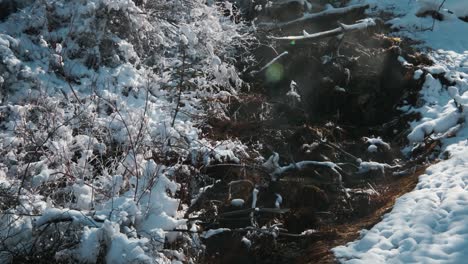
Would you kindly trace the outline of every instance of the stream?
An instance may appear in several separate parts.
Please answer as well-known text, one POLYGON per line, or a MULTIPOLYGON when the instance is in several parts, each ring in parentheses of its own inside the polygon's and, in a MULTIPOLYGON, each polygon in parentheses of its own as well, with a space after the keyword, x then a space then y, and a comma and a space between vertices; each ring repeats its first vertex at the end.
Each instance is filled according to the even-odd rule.
POLYGON ((269 6, 265 1, 256 1, 261 7, 243 5, 245 19, 257 25, 256 36, 258 43, 253 52, 258 63, 256 67, 247 71, 244 77, 250 85, 230 100, 228 113, 229 121, 212 118, 204 132, 216 139, 237 138, 253 150, 251 159, 247 159, 238 164, 217 164, 201 169, 200 181, 191 184, 192 194, 198 197, 187 213, 199 212, 196 217, 204 230, 221 230, 203 240, 207 249, 201 263, 335 263, 330 249, 356 239, 360 230, 372 227, 392 206, 396 198, 413 189, 419 176, 430 161, 431 154, 438 148, 438 143, 424 144, 414 149, 411 155, 403 155, 400 150, 407 144, 408 122, 418 117, 405 114, 398 109, 404 104, 418 104, 417 95, 423 83, 413 78, 415 70, 431 63, 429 59, 412 49, 408 40, 389 37, 390 29, 379 20, 371 27, 325 38, 286 41, 270 39, 274 36, 305 36, 338 28, 356 23, 366 18, 364 6, 347 12, 338 12, 341 5, 335 5, 335 11, 315 19, 291 24, 285 22, 332 9, 319 1, 278 1, 286 4, 269 6), (265 158, 260 163, 258 157, 265 158))

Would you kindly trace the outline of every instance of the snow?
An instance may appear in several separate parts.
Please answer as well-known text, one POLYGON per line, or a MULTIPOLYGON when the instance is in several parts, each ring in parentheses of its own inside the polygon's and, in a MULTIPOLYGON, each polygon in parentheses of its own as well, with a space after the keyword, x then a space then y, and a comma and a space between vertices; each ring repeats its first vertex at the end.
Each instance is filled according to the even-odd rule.
POLYGON ((282 196, 280 194, 276 193, 275 195, 276 197, 275 204, 275 208, 278 208, 279 210, 281 203, 282 205, 283 200, 282 196))
POLYGON ((376 145, 370 144, 367 150, 367 151, 371 153, 374 153, 378 151, 378 147, 376 145))
POLYGON ((149 239, 142 238, 142 239, 129 238, 124 234, 120 233, 119 227, 116 223, 106 222, 103 229, 105 231, 107 238, 107 244, 110 244, 106 257, 106 263, 110 264, 112 263, 121 264, 134 262, 143 263, 153 263, 153 261, 150 257, 146 255, 144 249, 143 250, 144 245, 148 243, 149 239))
POLYGON ((290 101, 294 103, 299 102, 301 101, 301 97, 297 91, 296 89, 297 85, 297 83, 293 81, 291 81, 290 85, 290 89, 286 94, 286 95, 290 100, 290 101))
POLYGON ((207 231, 202 234, 202 237, 206 239, 211 238, 209 237, 225 232, 227 232, 232 231, 228 228, 220 228, 216 229, 211 229, 207 231))
POLYGON ((321 166, 330 168, 333 173, 339 177, 337 181, 341 182, 341 174, 336 170, 340 168, 338 165, 332 162, 327 162, 311 161, 307 160, 294 163, 284 166, 279 166, 279 153, 274 152, 267 161, 261 165, 270 173, 271 178, 275 181, 283 174, 287 172, 295 169, 300 170, 309 166, 321 166))
POLYGON ((83 212, 75 210, 64 209, 52 208, 47 208, 44 212, 34 223, 35 226, 39 227, 45 224, 60 221, 71 221, 75 223, 80 223, 86 225, 90 225, 97 226, 97 224, 92 218, 88 216, 83 212))
POLYGON ((468 29, 468 24, 457 17, 458 16, 462 17, 466 15, 468 8, 468 2, 461 0, 447 0, 442 7, 441 12, 445 18, 443 22, 436 21, 433 30, 431 30, 433 22, 432 17, 418 17, 417 14, 428 9, 437 10, 442 1, 436 0, 416 0, 412 1, 398 0, 352 0, 351 4, 361 4, 366 3, 371 6, 370 14, 375 14, 380 10, 391 12, 397 16, 387 22, 395 29, 399 30, 398 34, 404 36, 416 39, 424 43, 419 47, 429 47, 435 50, 440 49, 453 51, 462 54, 468 45, 468 39, 464 36, 468 29))
MULTIPOLYGON (((238 139, 214 141, 204 137, 199 128, 213 111, 223 112, 222 97, 235 95, 242 82, 233 64, 233 57, 238 55, 233 47, 240 47, 249 37, 244 36, 245 26, 225 18, 216 6, 210 6, 199 0, 181 1, 157 1, 158 10, 171 10, 154 16, 146 15, 155 11, 136 6, 133 0, 46 1, 32 1, 0 22, 0 185, 8 188, 12 198, 18 199, 6 213, 1 211, 0 239, 7 250, 20 255, 34 249, 30 254, 42 254, 43 248, 32 246, 39 236, 61 231, 66 241, 63 246, 76 243, 76 247, 60 250, 55 257, 65 263, 92 263, 104 256, 106 263, 171 263, 161 252, 165 245, 184 234, 169 231, 186 226, 179 200, 175 195, 180 188, 174 175, 185 166, 197 167, 215 162, 239 162, 248 155, 245 147, 238 139), (192 88, 182 91, 180 112, 175 117, 180 70, 184 63, 194 74, 185 78, 192 88), (164 157, 169 153, 177 155, 178 162, 168 164, 164 157), (185 61, 181 49, 186 53, 185 61), (66 229, 71 224, 73 230, 66 229)), ((0 263, 9 263, 13 255, 1 253, 0 263)))
POLYGON ((246 202, 242 199, 232 199, 231 201, 231 205, 237 207, 242 207, 245 203, 246 202))
POLYGON ((360 162, 358 170, 357 174, 358 173, 365 173, 371 171, 379 171, 383 174, 384 173, 386 168, 393 168, 397 165, 393 166, 389 165, 388 164, 370 161, 366 161, 368 162, 360 162))
POLYGON ((389 144, 384 141, 379 137, 375 138, 372 138, 364 137, 365 142, 370 144, 372 145, 379 146, 385 150, 390 150, 391 148, 389 144))
MULTIPOLYGON (((334 35, 338 35, 344 32, 364 29, 369 27, 376 26, 375 21, 371 18, 367 18, 365 19, 356 21, 356 23, 354 24, 348 25, 340 23, 340 27, 331 30, 310 34, 303 30, 303 34, 299 36, 272 37, 270 37, 271 39, 282 40, 302 40, 313 39, 334 35)), ((287 24, 290 22, 286 23, 287 24)))
POLYGON ((77 254, 81 255, 83 261, 90 263, 96 262, 99 254, 101 244, 102 236, 102 230, 98 228, 94 228, 84 227, 80 245, 78 251, 77 249, 77 254))
MULTIPOLYGON (((341 14, 349 12, 353 10, 365 8, 368 5, 364 4, 357 4, 355 5, 350 5, 345 7, 339 8, 331 8, 315 13, 304 13, 303 16, 296 19, 281 23, 275 23, 267 22, 269 23, 264 22, 259 25, 275 28, 290 25, 296 23, 314 19, 317 18, 335 14, 341 14)), ((371 21, 369 20, 365 21, 366 23, 371 21)))
POLYGON ((317 230, 311 229, 306 229, 308 230, 303 230, 305 231, 301 232, 301 235, 306 236, 311 235, 318 232, 317 230))
POLYGON ((444 17, 444 21, 435 21, 433 30, 420 30, 432 26, 433 20, 429 17, 416 17, 417 13, 426 10, 438 10, 441 1, 427 0, 414 1, 366 0, 352 3, 370 3, 373 7, 370 14, 383 10, 394 13, 396 17, 387 22, 400 31, 395 34, 423 41, 421 48, 428 47, 433 49, 428 51, 435 65, 416 71, 414 79, 424 78, 424 84, 420 93, 422 104, 414 107, 410 106, 406 107, 407 111, 421 114, 422 119, 411 122, 411 132, 407 135, 411 145, 404 151, 410 151, 412 144, 420 143, 428 136, 442 141, 441 153, 449 153, 448 158, 428 167, 425 173, 420 176, 418 184, 414 190, 398 198, 391 212, 385 215, 381 221, 369 230, 363 230, 360 239, 332 249, 340 263, 465 263, 468 256, 468 229, 466 223, 468 219, 468 128, 466 122, 468 115, 468 80, 467 53, 468 41, 466 35, 468 24, 456 17, 466 16, 468 9, 468 2, 461 0, 446 0, 440 11, 444 17), (435 78, 435 74, 441 74, 455 85, 448 87, 435 78))
POLYGON ((259 191, 257 188, 254 188, 252 192, 252 201, 251 208, 256 208, 257 200, 258 195, 259 191))
POLYGON ((75 195, 76 201, 77 199, 76 204, 77 208, 85 210, 89 210, 91 208, 92 198, 92 189, 91 187, 86 185, 82 182, 80 184, 76 183, 72 186, 74 197, 75 195))
POLYGON ((420 69, 419 69, 415 71, 414 74, 413 78, 416 80, 419 80, 421 76, 422 76, 424 72, 420 69))
POLYGON ((421 176, 418 184, 414 190, 398 199, 392 211, 384 216, 383 220, 363 235, 361 239, 351 243, 346 246, 341 246, 334 249, 334 253, 344 263, 427 263, 431 262, 442 263, 464 263, 468 255, 468 229, 466 222, 468 215, 468 172, 466 168, 468 164, 468 153, 466 149, 468 145, 467 140, 452 145, 447 148, 452 154, 452 158, 432 166, 421 176))
POLYGON ((246 237, 242 237, 241 241, 249 250, 252 245, 252 242, 247 238, 246 237))

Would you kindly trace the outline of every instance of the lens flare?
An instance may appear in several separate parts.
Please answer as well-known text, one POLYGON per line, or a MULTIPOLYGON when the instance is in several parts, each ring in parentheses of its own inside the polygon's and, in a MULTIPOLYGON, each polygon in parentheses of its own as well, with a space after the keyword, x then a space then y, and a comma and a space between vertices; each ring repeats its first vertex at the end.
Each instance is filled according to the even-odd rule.
POLYGON ((284 66, 279 63, 275 63, 268 67, 265 73, 267 82, 277 82, 281 80, 283 78, 284 74, 284 66))

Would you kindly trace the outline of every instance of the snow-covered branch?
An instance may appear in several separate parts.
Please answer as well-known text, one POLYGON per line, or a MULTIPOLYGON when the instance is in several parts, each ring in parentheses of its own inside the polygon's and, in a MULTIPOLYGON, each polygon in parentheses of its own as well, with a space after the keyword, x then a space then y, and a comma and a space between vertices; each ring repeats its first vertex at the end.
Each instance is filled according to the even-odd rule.
POLYGON ((339 170, 343 170, 337 164, 332 162, 308 161, 295 162, 285 166, 280 166, 278 162, 279 160, 279 153, 274 153, 263 165, 266 169, 270 171, 270 174, 273 181, 277 180, 280 176, 289 171, 296 170, 302 170, 308 167, 325 167, 330 169, 334 176, 338 181, 341 186, 342 180, 342 176, 339 170))
POLYGON ((351 12, 362 9, 366 9, 370 6, 367 4, 358 4, 340 8, 330 8, 320 12, 304 14, 303 16, 294 20, 289 21, 281 23, 261 23, 258 25, 270 29, 280 28, 304 22, 308 22, 319 19, 329 17, 335 16, 344 15, 351 12))
POLYGON ((371 18, 367 18, 362 20, 357 21, 357 23, 350 25, 340 24, 340 27, 331 30, 310 34, 304 31, 303 36, 296 36, 274 37, 270 37, 271 39, 280 40, 285 40, 289 41, 294 40, 314 40, 328 37, 335 36, 348 32, 353 31, 362 30, 375 25, 375 21, 371 18))
POLYGON ((318 232, 310 229, 304 231, 299 234, 284 232, 288 230, 283 228, 279 228, 277 225, 266 228, 264 227, 261 228, 253 227, 236 228, 234 229, 226 228, 210 229, 206 231, 186 229, 165 230, 165 232, 173 232, 196 233, 201 233, 201 238, 207 239, 211 237, 225 232, 238 233, 253 232, 261 234, 270 234, 276 236, 296 237, 298 238, 303 237, 310 236, 318 232))
POLYGON ((391 165, 384 163, 375 162, 371 161, 367 161, 369 162, 361 162, 359 166, 358 173, 365 173, 371 171, 379 171, 383 174, 385 171, 385 169, 394 169, 402 167, 399 165, 391 165))
POLYGON ((38 227, 48 224, 52 223, 65 222, 74 222, 79 223, 86 226, 98 226, 97 222, 93 219, 81 211, 65 209, 50 208, 45 211, 43 215, 38 218, 35 222, 35 226, 38 227))

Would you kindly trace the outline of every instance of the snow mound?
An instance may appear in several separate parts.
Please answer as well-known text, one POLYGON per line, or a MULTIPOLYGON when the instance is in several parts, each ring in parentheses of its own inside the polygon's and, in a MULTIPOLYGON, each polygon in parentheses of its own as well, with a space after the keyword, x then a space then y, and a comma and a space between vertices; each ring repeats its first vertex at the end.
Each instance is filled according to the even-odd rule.
POLYGON ((200 0, 178 1, 138 1, 124 0, 54 1, 15 1, 20 6, 0 19, 0 202, 0 239, 2 243, 1 263, 8 263, 14 255, 35 258, 53 257, 63 263, 76 262, 93 263, 103 258, 109 263, 168 263, 172 260, 161 253, 165 243, 174 241, 179 234, 171 231, 186 224, 179 211, 181 201, 174 197, 180 187, 175 176, 187 167, 216 162, 238 162, 249 154, 239 141, 231 140, 214 142, 203 137, 199 128, 213 109, 222 112, 221 98, 234 95, 242 83, 233 64, 238 51, 249 37, 245 26, 232 20, 215 5, 200 0))
MULTIPOLYGON (((342 263, 464 263, 468 255, 468 227, 466 223, 468 216, 468 153, 468 143, 465 139, 458 144, 454 144, 446 149, 452 153, 453 157, 430 167, 425 174, 421 176, 415 190, 399 198, 396 202, 392 211, 384 216, 381 222, 368 231, 358 240, 347 245, 334 248, 334 253, 342 263)), ((468 132, 463 135, 468 137, 468 132)))
MULTIPOLYGON (((420 113, 422 118, 411 123, 412 130, 407 137, 410 143, 420 143, 428 137, 442 140, 442 153, 448 154, 449 158, 429 167, 424 175, 420 176, 419 182, 413 191, 404 195, 397 200, 392 211, 384 216, 382 221, 367 231, 362 232, 360 239, 332 249, 340 263, 465 263, 468 256, 468 228, 466 224, 468 220, 468 129, 466 121, 468 117, 468 54, 465 50, 468 46, 468 40, 463 32, 467 32, 468 24, 457 17, 465 17, 468 6, 467 1, 447 0, 440 10, 444 17, 444 21, 435 21, 434 31, 424 30, 420 27, 431 27, 434 21, 429 17, 415 16, 419 12, 430 10, 438 10, 442 1, 425 0, 421 1, 384 1, 366 0, 374 6, 374 11, 383 10, 392 12, 398 16, 388 22, 393 28, 402 29, 398 34, 424 41, 427 46, 436 50, 429 53, 436 65, 418 71, 414 78, 424 78, 424 84, 420 96, 421 103, 419 107, 409 107, 409 112, 420 113), (455 85, 445 86, 434 75, 442 75, 455 85)), ((410 146, 404 151, 410 151, 410 146)))

